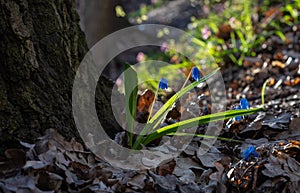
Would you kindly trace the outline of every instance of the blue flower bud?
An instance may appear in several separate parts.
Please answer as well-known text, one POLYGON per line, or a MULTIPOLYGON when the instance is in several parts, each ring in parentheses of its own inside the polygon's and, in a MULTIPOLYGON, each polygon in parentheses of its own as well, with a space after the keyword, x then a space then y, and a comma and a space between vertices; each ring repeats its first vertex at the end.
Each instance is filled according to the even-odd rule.
POLYGON ((249 103, 246 98, 242 98, 240 101, 241 110, 242 109, 249 109, 250 108, 249 103))
POLYGON ((193 80, 198 81, 199 81, 201 77, 199 69, 197 67, 193 67, 192 70, 192 76, 193 80))
POLYGON ((258 157, 258 153, 255 151, 255 147, 253 146, 251 146, 247 148, 243 153, 243 159, 248 160, 251 156, 252 154, 254 157, 258 157))
POLYGON ((167 89, 168 87, 168 80, 164 78, 161 78, 160 82, 159 83, 159 89, 167 89))

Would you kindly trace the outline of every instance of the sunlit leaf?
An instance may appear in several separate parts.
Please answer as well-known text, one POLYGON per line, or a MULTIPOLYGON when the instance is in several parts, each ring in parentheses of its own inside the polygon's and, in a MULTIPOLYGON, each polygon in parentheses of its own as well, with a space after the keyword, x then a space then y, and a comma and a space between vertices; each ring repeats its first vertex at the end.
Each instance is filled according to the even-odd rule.
POLYGON ((237 116, 241 116, 249 114, 254 114, 252 113, 258 112, 262 110, 262 108, 251 108, 253 109, 241 110, 231 110, 223 112, 216 113, 190 119, 179 122, 163 127, 148 135, 146 139, 142 142, 145 146, 153 140, 165 135, 176 132, 179 128, 180 130, 184 129, 199 125, 208 123, 227 119, 232 118, 237 116))

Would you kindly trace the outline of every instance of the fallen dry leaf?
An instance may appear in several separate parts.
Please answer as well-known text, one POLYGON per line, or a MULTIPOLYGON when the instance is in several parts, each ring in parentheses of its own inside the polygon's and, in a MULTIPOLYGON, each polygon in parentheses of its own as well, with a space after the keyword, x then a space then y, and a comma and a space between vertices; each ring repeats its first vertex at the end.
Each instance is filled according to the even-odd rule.
POLYGON ((288 129, 287 124, 290 122, 291 114, 285 113, 283 113, 278 116, 268 115, 267 115, 262 122, 263 127, 264 126, 267 126, 274 129, 288 129))
POLYGON ((37 177, 38 178, 37 183, 37 187, 44 191, 49 191, 53 190, 55 191, 59 191, 61 190, 61 186, 64 179, 63 177, 51 172, 45 171, 42 172, 41 171, 37 177))
POLYGON ((176 164, 175 160, 171 160, 171 161, 164 164, 159 165, 157 169, 157 171, 158 175, 162 176, 166 176, 167 174, 171 175, 172 174, 174 169, 176 165, 176 164))
POLYGON ((200 166, 200 164, 190 158, 180 158, 180 157, 176 159, 176 166, 174 170, 173 174, 179 177, 179 180, 186 184, 189 184, 195 181, 196 176, 193 170, 192 169, 202 170, 206 170, 200 166))
POLYGON ((137 105, 136 120, 140 123, 146 123, 148 118, 150 109, 155 99, 155 93, 152 91, 147 89, 140 95, 138 95, 137 101, 137 105))
POLYGON ((157 175, 151 171, 149 171, 149 174, 153 179, 156 184, 160 186, 160 188, 161 188, 166 191, 170 191, 175 190, 177 183, 178 185, 178 181, 177 179, 174 175, 170 175, 162 176, 157 175))
POLYGON ((145 92, 138 96, 137 107, 137 111, 141 113, 145 113, 149 112, 151 106, 154 100, 155 95, 153 91, 149 90, 146 90, 145 92))
POLYGON ((222 159, 223 155, 217 150, 211 151, 211 150, 203 155, 201 155, 199 151, 201 150, 198 150, 197 153, 197 157, 205 167, 215 167, 214 162, 220 161, 222 159))
POLYGON ((3 174, 3 176, 10 175, 16 172, 17 172, 25 165, 26 161, 26 156, 25 152, 21 149, 7 149, 5 152, 6 159, 0 162, 0 178, 3 174))
POLYGON ((142 190, 144 189, 147 178, 147 176, 143 174, 138 174, 136 175, 127 181, 127 185, 131 187, 132 189, 137 190, 142 190))

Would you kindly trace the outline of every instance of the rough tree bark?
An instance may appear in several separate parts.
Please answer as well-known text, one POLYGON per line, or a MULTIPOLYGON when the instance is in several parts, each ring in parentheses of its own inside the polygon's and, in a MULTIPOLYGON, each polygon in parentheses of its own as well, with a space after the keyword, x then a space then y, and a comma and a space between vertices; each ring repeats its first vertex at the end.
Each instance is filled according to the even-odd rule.
MULTIPOLYGON (((56 128, 67 138, 78 136, 72 116, 71 100, 72 96, 72 86, 76 69, 87 51, 87 46, 84 35, 79 26, 79 18, 77 14, 74 1, 50 0, 0 0, 1 4, 0 15, 0 35, 1 39, 0 48, 0 130, 0 149, 4 149, 10 146, 14 146, 18 140, 28 141, 32 141, 43 134, 46 129, 51 128, 56 128)), ((99 89, 99 101, 97 104, 101 106, 100 116, 107 120, 104 124, 108 124, 111 129, 109 134, 111 137, 118 126, 113 124, 110 109, 108 105, 109 94, 112 83, 105 79, 101 79, 99 89)))

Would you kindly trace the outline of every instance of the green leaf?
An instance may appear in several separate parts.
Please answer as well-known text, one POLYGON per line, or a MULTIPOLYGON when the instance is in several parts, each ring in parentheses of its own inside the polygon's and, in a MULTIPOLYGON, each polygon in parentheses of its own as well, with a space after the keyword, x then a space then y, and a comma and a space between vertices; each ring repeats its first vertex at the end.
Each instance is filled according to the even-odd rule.
POLYGON ((236 64, 238 64, 238 61, 234 55, 235 54, 229 54, 229 57, 232 61, 233 62, 236 64))
POLYGON ((280 37, 282 41, 285 42, 286 40, 286 38, 284 34, 282 33, 284 32, 279 31, 275 31, 275 33, 278 37, 279 35, 279 39, 280 37))
POLYGON ((264 108, 251 108, 253 109, 241 110, 231 110, 223 112, 216 113, 190 119, 179 122, 163 127, 148 135, 142 142, 142 144, 146 145, 152 141, 158 138, 168 134, 176 132, 178 130, 189 128, 199 125, 208 123, 227 119, 239 116, 250 114, 261 111, 264 108))
POLYGON ((248 47, 248 44, 242 32, 238 30, 236 32, 238 37, 240 40, 244 48, 248 47))
POLYGON ((243 61, 245 56, 245 53, 242 53, 237 62, 238 65, 241 66, 243 65, 243 61))
POLYGON ((137 99, 138 86, 137 88, 138 83, 137 74, 135 70, 129 64, 125 64, 124 69, 124 81, 125 95, 126 121, 126 128, 128 132, 129 130, 129 145, 131 148, 133 139, 134 119, 136 113, 137 99))

